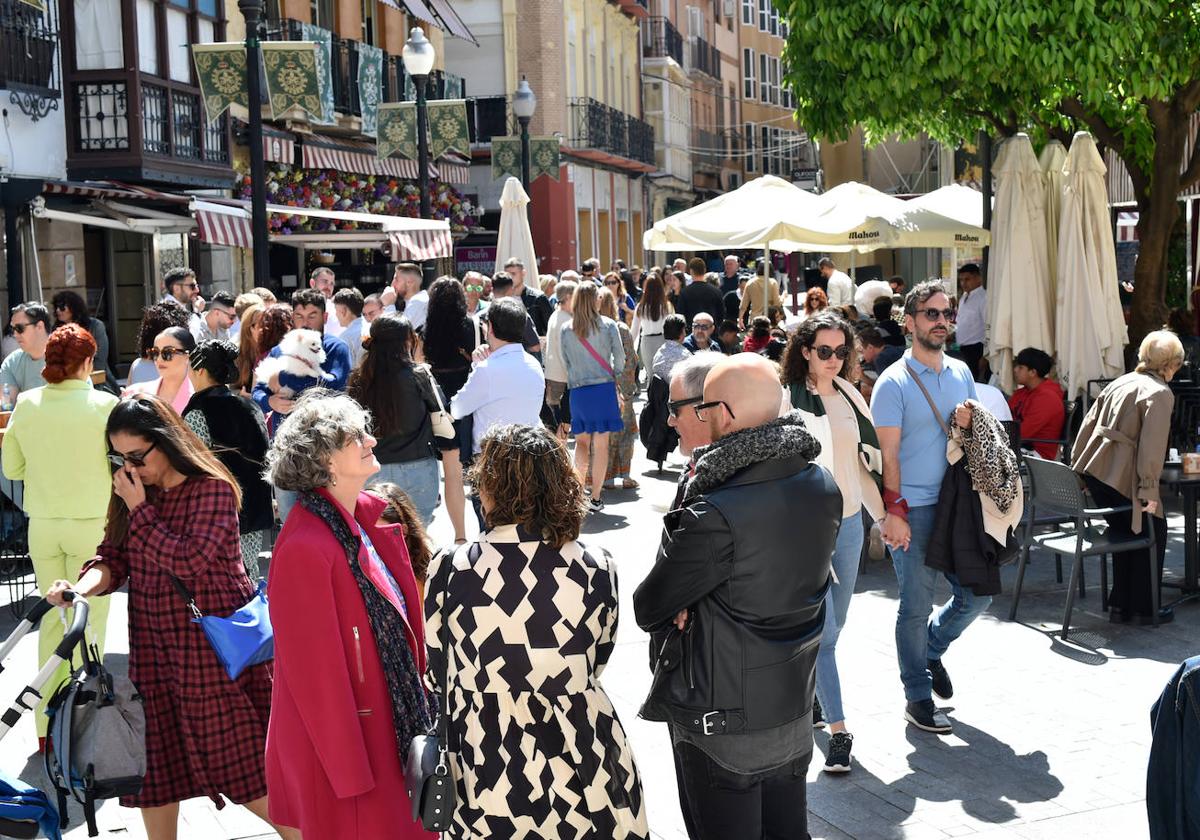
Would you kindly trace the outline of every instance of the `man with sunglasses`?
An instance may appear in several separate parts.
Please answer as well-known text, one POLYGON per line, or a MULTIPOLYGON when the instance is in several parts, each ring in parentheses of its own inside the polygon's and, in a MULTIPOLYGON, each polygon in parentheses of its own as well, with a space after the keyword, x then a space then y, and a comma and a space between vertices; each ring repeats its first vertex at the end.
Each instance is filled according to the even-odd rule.
POLYGON ((539 290, 527 286, 525 282, 526 268, 523 261, 517 257, 511 257, 504 263, 504 271, 512 278, 513 284, 512 294, 519 298, 533 322, 537 334, 543 343, 547 335, 548 324, 553 308, 547 296, 539 290))
POLYGON ((947 649, 990 604, 991 596, 978 596, 947 573, 953 597, 934 612, 933 601, 939 573, 924 563, 935 520, 937 499, 947 467, 946 449, 947 435, 943 425, 955 422, 962 428, 970 428, 972 416, 964 401, 977 398, 975 383, 967 365, 944 354, 954 315, 945 287, 938 281, 927 281, 910 290, 905 301, 905 326, 914 337, 913 347, 880 375, 873 390, 871 407, 882 451, 885 515, 881 533, 891 552, 899 586, 900 603, 896 630, 897 652, 906 700, 905 719, 916 727, 941 735, 953 731, 948 717, 933 703, 932 694, 948 700, 953 694, 952 682, 941 660, 947 649))
POLYGON ((191 332, 197 343, 210 339, 229 340, 230 329, 236 319, 235 299, 229 292, 219 291, 208 301, 204 315, 192 324, 191 332))
POLYGON ((168 270, 164 276, 164 285, 166 292, 161 302, 175 304, 189 314, 189 328, 194 334, 200 319, 199 313, 206 303, 199 293, 199 287, 195 271, 185 265, 168 270))
POLYGON ((706 312, 700 312, 695 314, 692 320, 692 331, 683 342, 683 347, 693 354, 704 351, 723 352, 721 347, 716 343, 714 335, 715 329, 715 322, 713 316, 706 312))
POLYGON ((9 386, 9 403, 15 404, 18 393, 46 385, 41 373, 45 366, 45 353, 51 326, 50 313, 41 303, 23 303, 13 308, 10 317, 10 325, 15 339, 20 349, 10 354, 0 365, 0 386, 9 386))
POLYGON ((834 545, 842 513, 841 496, 831 476, 814 462, 820 447, 796 412, 779 417, 781 390, 776 366, 757 354, 743 353, 729 358, 704 353, 683 364, 680 379, 706 355, 717 360, 704 379, 702 396, 673 399, 671 406, 684 448, 700 443, 688 430, 689 414, 706 426, 713 442, 699 451, 695 466, 683 479, 678 504, 667 514, 656 564, 633 595, 637 624, 652 634, 655 674, 641 717, 669 723, 685 823, 693 840, 775 837, 807 838, 806 771, 812 756, 812 689, 834 545))

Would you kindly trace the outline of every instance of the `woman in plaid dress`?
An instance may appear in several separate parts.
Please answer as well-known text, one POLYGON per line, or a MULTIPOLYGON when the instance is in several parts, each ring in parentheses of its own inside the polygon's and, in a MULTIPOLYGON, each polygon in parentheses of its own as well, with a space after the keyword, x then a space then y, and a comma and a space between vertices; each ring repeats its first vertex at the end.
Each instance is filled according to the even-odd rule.
MULTIPOLYGON (((240 491, 236 480, 168 405, 156 397, 140 396, 122 400, 112 411, 106 429, 115 470, 104 540, 95 559, 86 564, 77 584, 57 580, 46 596, 60 604, 62 591, 71 588, 85 596, 109 594, 129 582, 129 672, 145 703, 147 771, 140 794, 121 798, 121 805, 142 808, 148 840, 169 840, 175 837, 180 800, 207 795, 222 807, 221 795, 267 820, 264 750, 272 686, 271 663, 252 666, 231 681, 171 580, 174 574, 194 593, 197 606, 205 614, 227 615, 246 603, 254 592, 241 560, 238 521, 240 491)), ((277 828, 282 836, 299 840, 299 832, 277 828)))

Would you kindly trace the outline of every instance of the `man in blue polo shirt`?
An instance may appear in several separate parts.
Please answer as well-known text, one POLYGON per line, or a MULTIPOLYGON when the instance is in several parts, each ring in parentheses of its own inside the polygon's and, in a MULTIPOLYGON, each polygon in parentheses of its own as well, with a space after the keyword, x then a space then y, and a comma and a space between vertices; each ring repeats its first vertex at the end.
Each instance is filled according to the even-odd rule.
POLYGON ((933 600, 939 572, 925 566, 925 553, 932 533, 939 491, 946 468, 947 423, 955 422, 964 429, 971 425, 971 412, 964 402, 977 396, 970 368, 943 353, 953 314, 948 295, 940 282, 928 281, 913 288, 905 299, 905 323, 914 338, 913 347, 881 374, 873 390, 871 407, 881 446, 886 513, 882 533, 891 550, 901 596, 896 629, 897 652, 907 705, 904 718, 921 729, 945 735, 953 731, 948 718, 932 701, 932 692, 947 700, 953 695, 952 683, 940 659, 948 647, 991 602, 991 597, 977 596, 959 584, 954 575, 946 574, 953 596, 933 614, 933 600))

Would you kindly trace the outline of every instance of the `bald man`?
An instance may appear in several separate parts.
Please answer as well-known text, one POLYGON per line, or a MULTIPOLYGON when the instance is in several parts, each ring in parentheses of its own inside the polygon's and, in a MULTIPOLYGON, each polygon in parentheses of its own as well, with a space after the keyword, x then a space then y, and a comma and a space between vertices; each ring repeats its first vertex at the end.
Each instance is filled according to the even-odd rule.
POLYGON ((656 564, 633 596, 637 623, 651 634, 656 674, 641 716, 669 723, 687 825, 694 840, 772 837, 808 837, 805 776, 812 753, 812 709, 815 663, 822 630, 831 559, 842 513, 841 495, 829 474, 812 462, 820 448, 795 411, 779 417, 780 387, 775 366, 757 354, 740 354, 722 359, 705 378, 701 402, 684 408, 708 425, 714 443, 699 448, 676 509, 668 513, 656 564))

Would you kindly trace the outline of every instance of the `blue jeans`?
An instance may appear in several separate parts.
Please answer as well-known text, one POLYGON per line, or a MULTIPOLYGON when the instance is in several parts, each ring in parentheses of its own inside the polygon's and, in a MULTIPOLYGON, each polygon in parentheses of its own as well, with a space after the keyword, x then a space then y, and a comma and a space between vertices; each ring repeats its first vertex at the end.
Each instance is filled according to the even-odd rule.
POLYGON ((426 528, 430 525, 439 501, 440 493, 439 472, 436 459, 431 457, 412 461, 382 464, 380 470, 366 481, 368 487, 383 482, 392 482, 406 492, 426 528))
POLYGON ((816 663, 816 692, 825 720, 831 723, 842 722, 844 718, 839 675, 835 655, 835 650, 840 633, 845 624, 858 573, 864 536, 863 518, 860 511, 843 519, 839 531, 832 560, 833 571, 837 581, 827 590, 825 620, 816 663))
POLYGON ((910 703, 932 699, 932 680, 926 660, 940 660, 953 641, 961 635, 974 619, 987 609, 992 600, 991 596, 977 596, 961 586, 954 575, 944 574, 951 586, 952 596, 932 617, 934 592, 940 572, 925 566, 925 555, 934 524, 936 505, 913 507, 908 515, 911 534, 908 550, 891 549, 892 556, 899 587, 900 600, 896 628, 896 644, 901 676, 906 698, 910 703))

